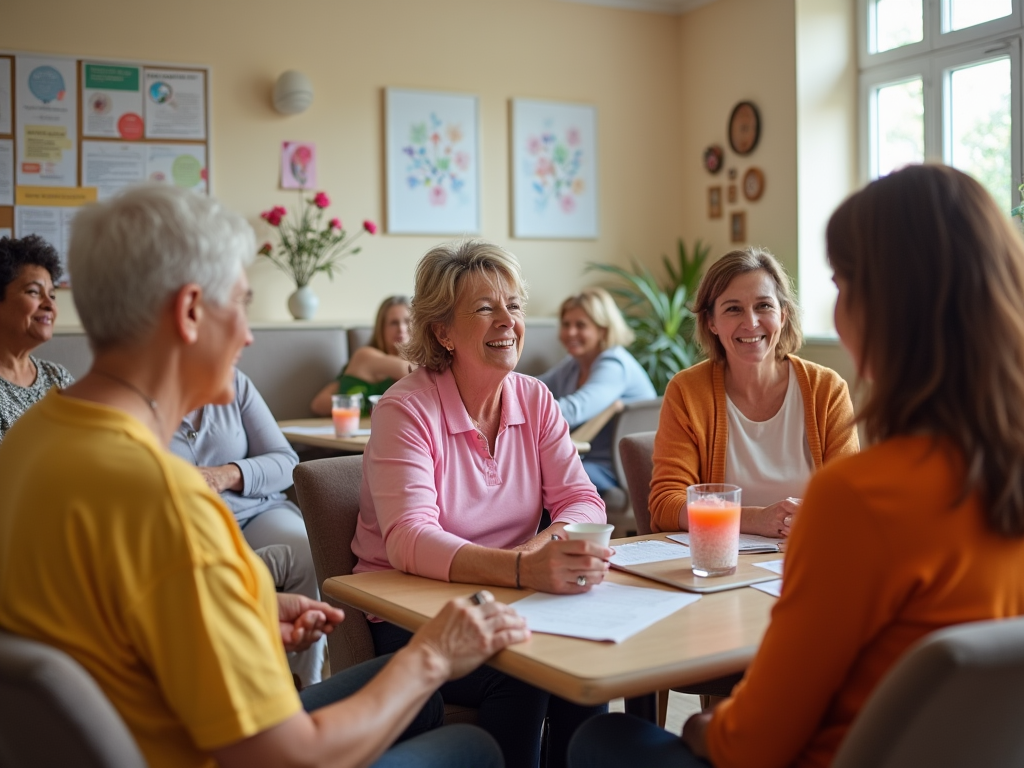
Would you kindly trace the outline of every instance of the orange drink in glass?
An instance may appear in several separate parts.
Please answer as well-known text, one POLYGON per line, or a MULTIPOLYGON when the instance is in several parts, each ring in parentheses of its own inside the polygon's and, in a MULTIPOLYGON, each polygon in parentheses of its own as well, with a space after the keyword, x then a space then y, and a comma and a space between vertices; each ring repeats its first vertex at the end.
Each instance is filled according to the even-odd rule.
POLYGON ((362 404, 362 394, 358 393, 347 395, 332 395, 332 416, 336 437, 344 437, 352 435, 358 431, 362 404))
POLYGON ((691 570, 697 577, 709 577, 729 575, 735 572, 738 561, 738 553, 741 501, 741 490, 738 486, 725 484, 701 484, 687 487, 687 511, 691 557, 691 570))

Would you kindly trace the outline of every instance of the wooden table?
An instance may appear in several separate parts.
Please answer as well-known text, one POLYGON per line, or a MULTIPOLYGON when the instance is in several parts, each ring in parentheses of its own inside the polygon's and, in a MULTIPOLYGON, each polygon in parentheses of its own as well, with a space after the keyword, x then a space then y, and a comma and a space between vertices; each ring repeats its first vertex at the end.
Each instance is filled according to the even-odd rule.
MULTIPOLYGON (((332 425, 332 418, 311 418, 280 421, 278 425, 291 445, 303 445, 330 449, 346 453, 363 453, 369 439, 369 435, 363 435, 340 438, 330 435, 309 435, 289 431, 289 427, 326 427, 332 425)), ((574 444, 581 455, 590 451, 591 447, 589 442, 574 440, 574 444)), ((360 420, 360 429, 370 429, 370 419, 365 417, 360 420)))
MULTIPOLYGON (((347 453, 363 453, 369 439, 369 435, 359 435, 340 438, 333 435, 309 435, 289 431, 289 427, 322 427, 333 426, 332 418, 314 418, 279 421, 278 425, 291 445, 304 445, 330 449, 347 453)), ((360 419, 360 429, 370 429, 370 420, 367 416, 360 419)))
MULTIPOLYGON (((579 704, 596 705, 618 697, 633 697, 672 687, 692 685, 744 670, 752 659, 766 629, 775 598, 747 587, 708 595, 618 645, 537 633, 528 642, 505 649, 488 662, 493 667, 579 704)), ((488 588, 498 600, 511 603, 533 593, 529 590, 447 583, 390 570, 330 578, 324 582, 324 592, 340 601, 414 631, 435 615, 448 600, 488 588)), ((610 580, 616 583, 658 589, 671 589, 648 580, 612 569, 610 580)), ((778 554, 741 556, 751 562, 779 558, 778 554)), ((616 541, 665 538, 662 533, 616 541)))

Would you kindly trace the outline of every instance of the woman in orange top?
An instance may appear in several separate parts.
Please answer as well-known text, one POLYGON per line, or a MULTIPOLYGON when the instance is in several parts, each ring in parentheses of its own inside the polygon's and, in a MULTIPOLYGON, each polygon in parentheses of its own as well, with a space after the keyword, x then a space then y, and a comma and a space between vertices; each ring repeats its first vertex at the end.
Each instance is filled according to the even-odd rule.
POLYGON ((709 359, 674 376, 666 390, 653 452, 654 466, 650 492, 651 525, 654 531, 687 530, 686 488, 697 483, 731 483, 743 488, 741 532, 774 537, 786 537, 811 474, 834 457, 856 452, 859 446, 848 388, 842 378, 832 370, 801 359, 792 354, 803 344, 798 311, 788 278, 777 260, 764 249, 751 248, 727 253, 710 267, 701 282, 695 301, 697 339, 709 359))
POLYGON ((757 655, 732 697, 712 711, 695 715, 684 726, 682 740, 638 719, 598 717, 579 730, 571 751, 573 767, 614 765, 687 766, 712 764, 717 767, 828 766, 861 708, 894 663, 924 635, 948 625, 1024 614, 1024 409, 1024 318, 1024 246, 1006 217, 977 181, 947 166, 912 166, 874 182, 847 200, 832 217, 827 232, 829 258, 839 292, 835 313, 837 332, 856 362, 859 375, 873 384, 861 417, 872 447, 824 467, 812 479, 787 552, 783 591, 757 655))

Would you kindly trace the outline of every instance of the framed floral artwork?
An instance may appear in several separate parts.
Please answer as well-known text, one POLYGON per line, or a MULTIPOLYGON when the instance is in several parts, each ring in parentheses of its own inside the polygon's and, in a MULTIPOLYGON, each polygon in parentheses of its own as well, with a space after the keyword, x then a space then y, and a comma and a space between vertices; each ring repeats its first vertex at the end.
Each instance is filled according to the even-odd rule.
POLYGON ((386 231, 393 234, 428 234, 459 235, 480 233, 479 137, 477 97, 471 95, 387 88, 385 94, 386 231))
POLYGON ((594 106, 513 98, 511 103, 512 119, 512 158, 513 238, 592 239, 598 237, 597 114, 594 106))

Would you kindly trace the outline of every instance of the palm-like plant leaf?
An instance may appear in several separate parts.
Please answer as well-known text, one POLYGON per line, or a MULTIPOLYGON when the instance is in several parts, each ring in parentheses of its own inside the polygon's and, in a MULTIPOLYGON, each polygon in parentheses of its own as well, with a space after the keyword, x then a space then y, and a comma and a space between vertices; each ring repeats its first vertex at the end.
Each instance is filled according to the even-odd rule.
POLYGON ((699 239, 694 243, 692 255, 688 254, 684 242, 679 239, 677 261, 662 255, 662 264, 669 279, 663 284, 650 269, 631 258, 631 269, 609 264, 589 263, 586 269, 605 273, 618 281, 606 287, 618 301, 626 320, 637 337, 629 349, 647 372, 659 394, 663 394, 668 382, 676 372, 697 362, 701 356, 694 339, 695 317, 688 304, 696 292, 710 248, 699 239))

